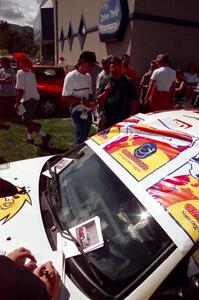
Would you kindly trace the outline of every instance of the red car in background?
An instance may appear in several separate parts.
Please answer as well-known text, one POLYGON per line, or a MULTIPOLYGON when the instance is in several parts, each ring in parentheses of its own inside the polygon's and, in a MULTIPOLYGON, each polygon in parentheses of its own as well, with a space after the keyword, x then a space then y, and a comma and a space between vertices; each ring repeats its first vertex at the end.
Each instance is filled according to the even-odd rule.
POLYGON ((67 104, 62 101, 62 89, 65 76, 66 75, 64 69, 61 67, 54 66, 34 65, 34 69, 37 81, 37 85, 40 96, 40 102, 39 111, 42 115, 51 116, 53 115, 57 112, 63 110, 61 111, 67 110, 67 104))

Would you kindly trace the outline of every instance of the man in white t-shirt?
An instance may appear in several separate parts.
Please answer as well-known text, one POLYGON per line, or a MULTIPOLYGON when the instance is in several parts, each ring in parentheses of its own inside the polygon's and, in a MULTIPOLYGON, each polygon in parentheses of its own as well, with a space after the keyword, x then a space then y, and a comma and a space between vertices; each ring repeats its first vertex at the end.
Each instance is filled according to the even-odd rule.
POLYGON ((94 52, 89 51, 85 51, 80 55, 78 63, 75 69, 67 74, 65 78, 63 87, 62 96, 69 105, 69 110, 72 118, 76 136, 76 141, 78 145, 82 143, 87 139, 90 129, 92 121, 91 111, 96 105, 95 100, 91 98, 93 93, 92 88, 91 76, 89 74, 93 67, 96 62, 96 57, 94 52))
POLYGON ((36 112, 38 108, 39 102, 40 97, 37 88, 37 84, 35 74, 32 69, 32 65, 28 58, 25 54, 21 53, 15 53, 14 57, 18 64, 19 68, 16 75, 16 101, 15 108, 17 112, 21 117, 23 122, 27 129, 28 133, 28 138, 25 140, 30 144, 34 144, 34 140, 33 135, 34 132, 39 133, 42 141, 42 148, 48 148, 48 143, 51 137, 50 135, 46 134, 39 123, 33 122, 36 112))
POLYGON ((168 109, 170 105, 170 103, 174 94, 175 88, 176 72, 170 66, 169 68, 169 63, 168 56, 165 54, 159 54, 157 57, 156 61, 157 65, 158 68, 152 73, 151 80, 146 96, 145 101, 147 101, 150 105, 150 111, 157 111, 161 110, 168 109))
POLYGON ((110 54, 109 56, 102 58, 101 62, 103 69, 98 75, 96 81, 96 85, 97 93, 100 85, 100 84, 104 78, 105 80, 105 78, 110 75, 110 64, 112 56, 110 54))

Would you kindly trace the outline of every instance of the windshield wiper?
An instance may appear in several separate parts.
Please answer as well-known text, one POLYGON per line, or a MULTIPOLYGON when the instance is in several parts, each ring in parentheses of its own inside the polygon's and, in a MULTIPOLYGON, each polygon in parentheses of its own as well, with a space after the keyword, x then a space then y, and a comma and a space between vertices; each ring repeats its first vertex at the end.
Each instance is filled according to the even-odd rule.
POLYGON ((53 171, 51 167, 49 162, 47 162, 47 168, 52 179, 53 191, 53 193, 55 197, 57 203, 61 208, 62 206, 61 198, 60 194, 60 190, 59 177, 56 171, 56 167, 55 166, 55 171, 53 171))
MULTIPOLYGON (((57 227, 59 232, 64 239, 67 239, 69 235, 70 238, 75 244, 77 248, 81 254, 84 258, 90 271, 98 282, 103 286, 103 282, 99 277, 94 268, 92 263, 88 257, 86 255, 83 249, 83 248, 76 238, 72 235, 66 223, 65 222, 63 227, 63 225, 59 218, 55 209, 52 203, 51 199, 52 198, 47 196, 46 198, 50 209, 57 224, 57 227), (64 231, 67 232, 68 236, 64 235, 64 231)), ((62 206, 62 202, 60 194, 60 188, 58 176, 57 174, 53 174, 57 171, 53 172, 52 170, 49 163, 47 163, 48 170, 52 178, 52 182, 56 190, 55 197, 56 195, 56 201, 60 206, 61 207, 62 206)), ((48 179, 47 182, 47 189, 49 194, 51 194, 50 179, 48 179)))

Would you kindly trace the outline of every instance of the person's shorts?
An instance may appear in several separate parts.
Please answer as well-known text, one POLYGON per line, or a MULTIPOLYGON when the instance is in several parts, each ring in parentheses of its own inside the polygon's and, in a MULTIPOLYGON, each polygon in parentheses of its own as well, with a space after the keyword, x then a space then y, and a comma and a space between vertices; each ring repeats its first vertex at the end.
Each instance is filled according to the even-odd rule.
POLYGON ((23 103, 24 107, 26 110, 26 111, 23 116, 23 121, 25 122, 32 121, 34 118, 38 108, 39 102, 39 101, 32 98, 24 102, 23 103))

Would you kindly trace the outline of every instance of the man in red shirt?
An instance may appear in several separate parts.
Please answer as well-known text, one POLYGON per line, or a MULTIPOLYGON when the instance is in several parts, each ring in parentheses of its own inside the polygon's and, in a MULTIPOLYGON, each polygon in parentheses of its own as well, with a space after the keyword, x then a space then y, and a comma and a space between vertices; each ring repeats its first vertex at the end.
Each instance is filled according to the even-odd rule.
POLYGON ((122 74, 125 74, 131 78, 134 83, 134 85, 137 80, 137 76, 135 71, 134 68, 133 68, 129 65, 130 63, 130 56, 126 54, 122 55, 122 74))

